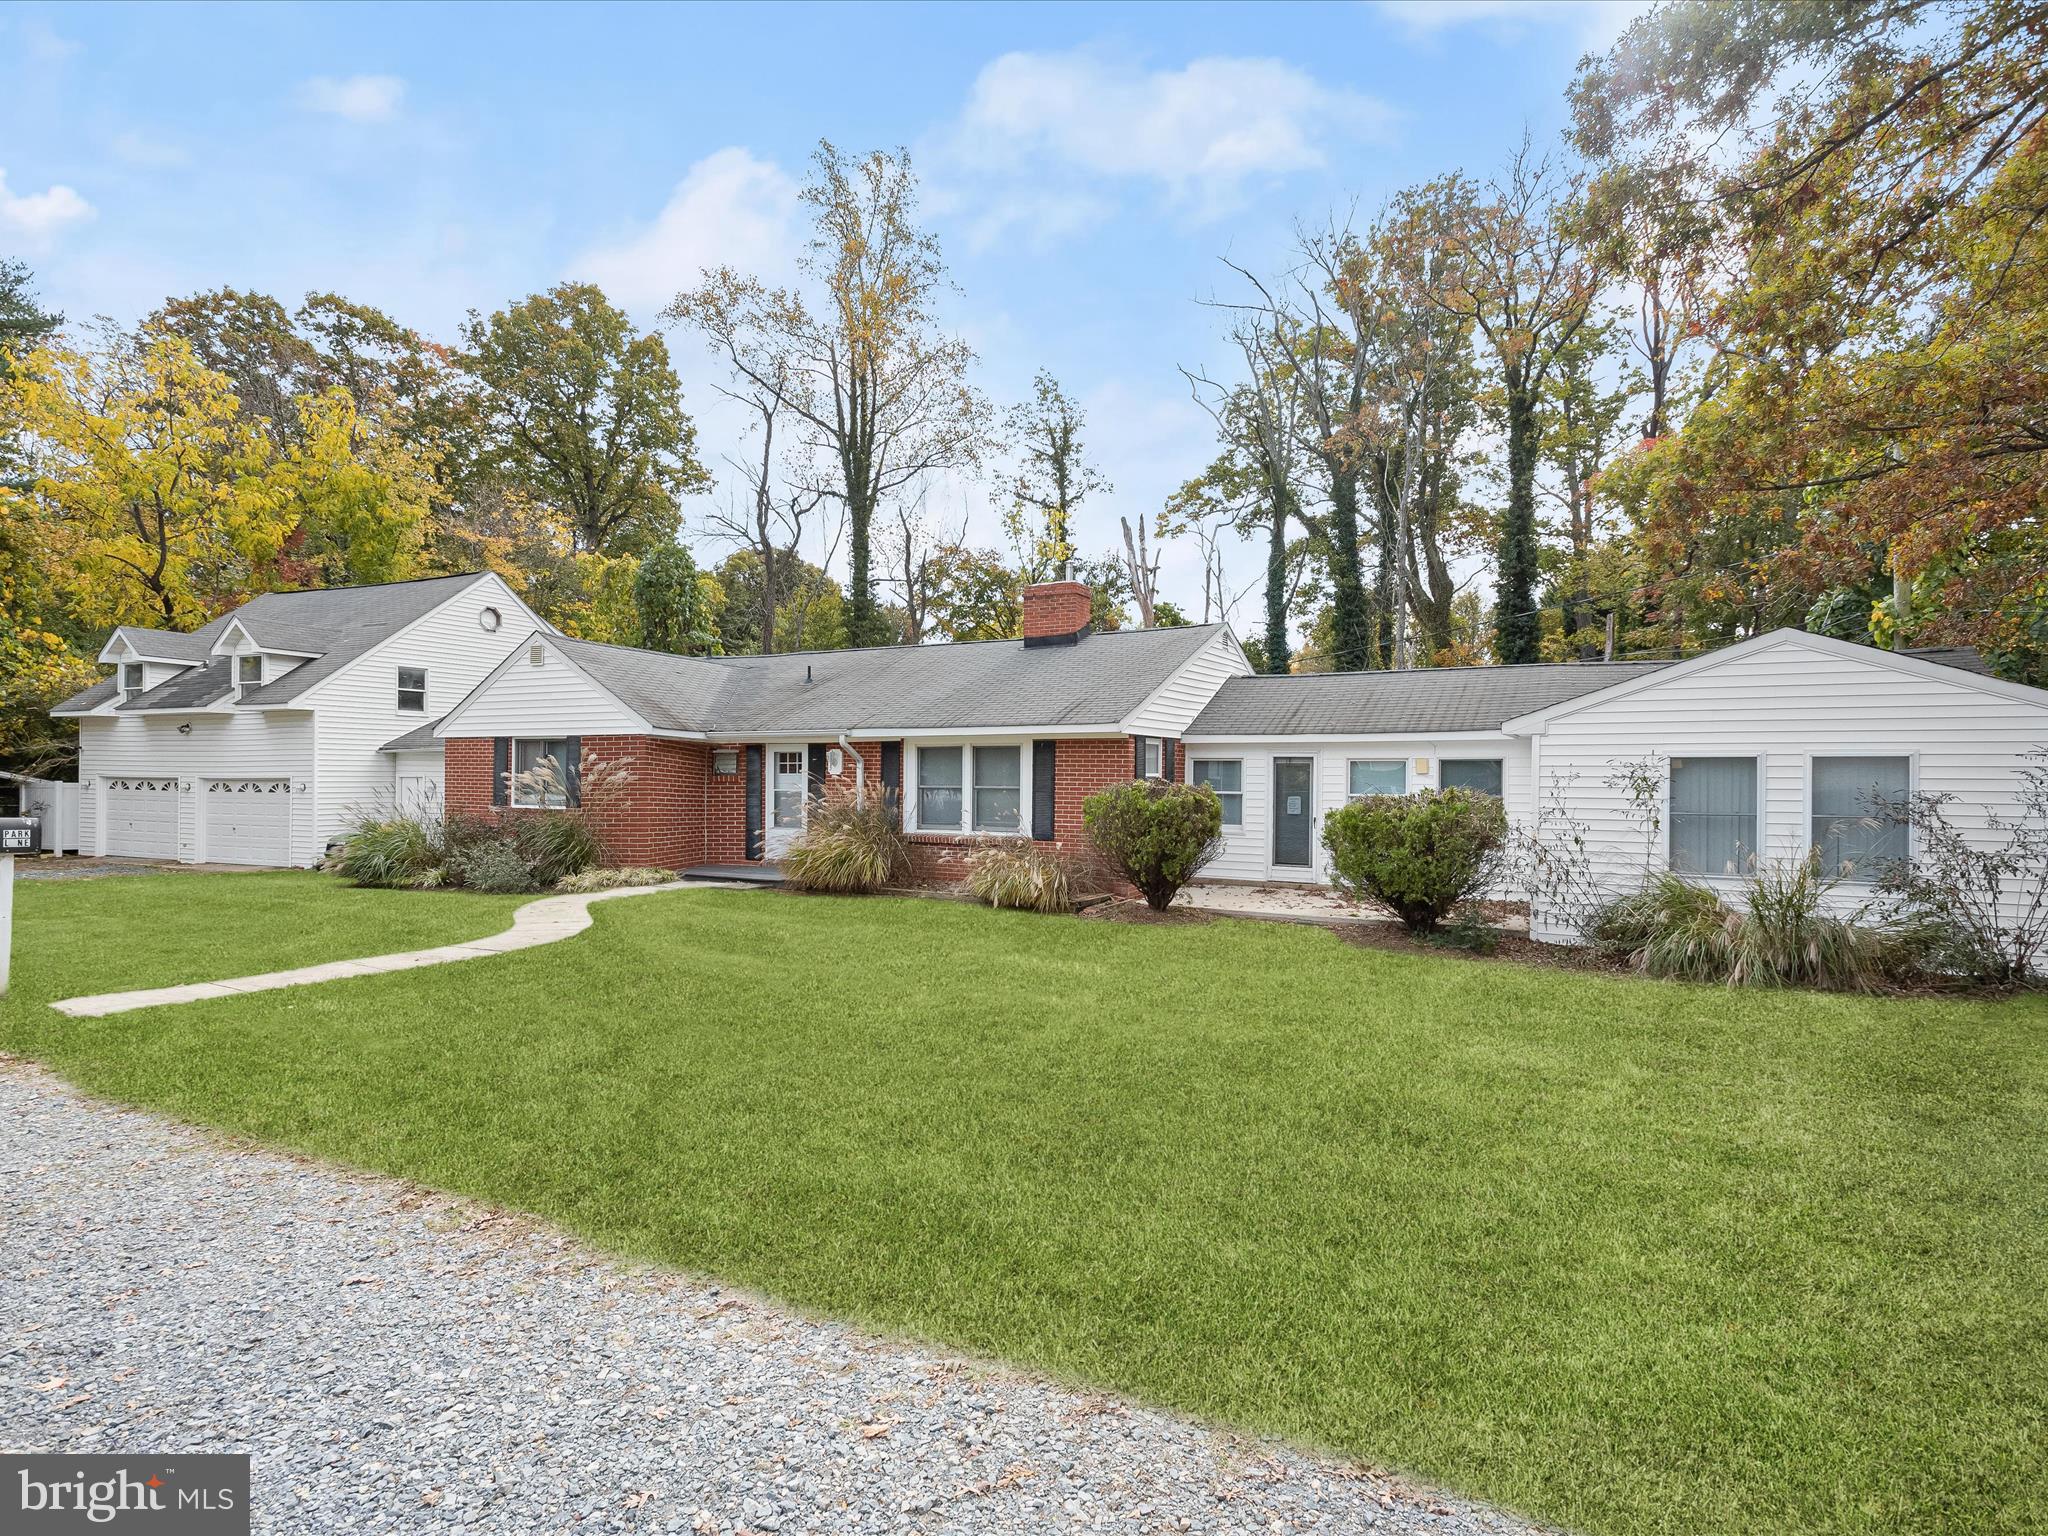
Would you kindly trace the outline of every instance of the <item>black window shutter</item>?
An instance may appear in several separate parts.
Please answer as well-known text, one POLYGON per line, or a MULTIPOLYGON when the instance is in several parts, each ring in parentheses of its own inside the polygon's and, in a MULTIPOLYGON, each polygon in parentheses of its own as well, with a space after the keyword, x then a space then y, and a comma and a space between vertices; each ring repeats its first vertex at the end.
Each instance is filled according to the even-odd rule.
POLYGON ((493 766, 491 792, 491 805, 504 806, 508 804, 508 777, 510 770, 510 738, 498 737, 493 739, 493 766))
POLYGON ((745 851, 748 860, 757 860, 763 857, 764 847, 763 806, 763 748, 759 745, 748 745, 746 749, 746 771, 745 851))
POLYGON ((1033 742, 1032 765, 1032 838, 1039 841, 1052 841, 1055 834, 1055 764, 1057 743, 1052 740, 1037 740, 1033 742))
POLYGON ((1145 748, 1145 737, 1133 737, 1134 752, 1133 761, 1133 779, 1142 780, 1145 776, 1144 766, 1145 748))
POLYGON ((1179 777, 1177 758, 1177 742, 1171 739, 1161 738, 1161 776, 1169 782, 1176 781, 1179 777))
POLYGON ((902 742, 889 740, 881 745, 881 769, 885 807, 900 817, 902 798, 902 742))
POLYGON ((564 739, 566 761, 563 768, 568 807, 581 807, 580 755, 581 749, 580 736, 571 736, 564 739))
POLYGON ((814 804, 822 802, 825 790, 826 764, 826 745, 821 743, 813 743, 809 745, 808 760, 808 792, 810 801, 814 804))

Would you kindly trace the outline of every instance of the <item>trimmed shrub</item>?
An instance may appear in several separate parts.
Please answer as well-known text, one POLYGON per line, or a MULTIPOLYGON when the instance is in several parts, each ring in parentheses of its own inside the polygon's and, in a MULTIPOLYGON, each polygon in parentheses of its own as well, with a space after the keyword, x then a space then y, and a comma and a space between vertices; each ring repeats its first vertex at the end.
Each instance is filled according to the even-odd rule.
POLYGON ((967 883, 974 896, 993 907, 1057 913, 1072 911, 1072 893, 1066 864, 1054 850, 1030 843, 1001 843, 984 848, 972 861, 967 883))
POLYGON ((401 814, 385 815, 367 812, 356 815, 345 829, 343 846, 326 861, 325 868, 358 886, 386 888, 416 888, 439 883, 442 852, 439 826, 424 819, 401 814))
POLYGON ((1223 848, 1221 802, 1209 787, 1150 780, 1113 786, 1089 796, 1083 804, 1083 822, 1086 833, 1111 869, 1139 890, 1153 910, 1165 911, 1175 896, 1223 848))
POLYGON ((474 843, 453 854, 449 861, 449 872, 454 882, 477 892, 505 894, 538 891, 541 883, 511 837, 499 837, 474 843))
POLYGON ((786 883, 799 890, 853 894, 871 893, 906 880, 910 865, 908 845, 893 812, 879 798, 860 808, 847 801, 812 807, 806 829, 782 861, 786 883))
POLYGON ((1456 906, 1483 890, 1508 831, 1501 799, 1479 791, 1449 788, 1406 795, 1373 796, 1350 802, 1327 816, 1322 839, 1330 853, 1334 883, 1349 896, 1391 910, 1412 933, 1431 933, 1456 906))

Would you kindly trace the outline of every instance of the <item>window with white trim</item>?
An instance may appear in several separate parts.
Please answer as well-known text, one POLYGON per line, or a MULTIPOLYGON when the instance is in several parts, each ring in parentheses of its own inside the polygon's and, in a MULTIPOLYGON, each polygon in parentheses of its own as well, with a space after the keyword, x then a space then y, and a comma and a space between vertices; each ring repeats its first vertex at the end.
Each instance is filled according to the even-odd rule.
POLYGON ((1205 785, 1215 792, 1222 805, 1222 820, 1225 827, 1241 827, 1243 820, 1243 795, 1242 760, 1202 759, 1192 760, 1191 781, 1199 785, 1205 785))
POLYGON ((1910 760, 1903 756, 1816 757, 1811 762, 1810 836, 1824 873, 1859 882, 1877 881, 1888 864, 1904 861, 1909 857, 1909 829, 1902 816, 1910 795, 1910 760))
POLYGON ((1021 829, 1022 809, 1021 746, 976 746, 970 750, 974 776, 973 797, 973 829, 978 832, 1015 832, 1021 829))
POLYGON ((263 680, 263 658, 259 655, 242 655, 237 658, 236 667, 236 679, 239 687, 246 688, 260 685, 263 680))
POLYGON ((1408 764, 1405 759, 1389 760, 1351 760, 1347 767, 1348 780, 1347 791, 1349 799, 1358 799, 1376 795, 1400 795, 1406 793, 1408 764))
POLYGON ((1147 779, 1160 777, 1162 772, 1161 759, 1161 739, 1154 737, 1140 737, 1142 765, 1141 777, 1147 779))
POLYGON ((1670 760, 1670 867, 1676 872, 1710 876, 1737 875, 1745 872, 1758 849, 1758 759, 1751 757, 1689 757, 1670 760))
POLYGON ((917 749, 918 781, 917 825, 920 829, 959 830, 962 822, 964 747, 921 747, 917 749))
POLYGON ((1498 797, 1503 797, 1503 760, 1498 758, 1453 759, 1447 758, 1440 761, 1439 776, 1441 788, 1469 788, 1498 797))
POLYGON ((120 670, 121 680, 120 687, 124 694, 130 694, 141 691, 144 686, 144 666, 137 662, 123 663, 120 670))
POLYGON ((398 667, 397 672, 397 707, 400 711, 415 712, 425 712, 426 706, 427 672, 424 668, 398 667))
POLYGON ((807 791, 808 774, 805 751, 800 750, 778 751, 774 754, 771 805, 771 824, 777 829, 801 829, 804 824, 804 802, 807 791))
POLYGON ((509 798, 512 806, 532 808, 564 808, 567 804, 568 757, 566 740, 519 738, 511 742, 511 778, 509 798), (553 765, 553 774, 543 777, 535 773, 549 759, 553 765))

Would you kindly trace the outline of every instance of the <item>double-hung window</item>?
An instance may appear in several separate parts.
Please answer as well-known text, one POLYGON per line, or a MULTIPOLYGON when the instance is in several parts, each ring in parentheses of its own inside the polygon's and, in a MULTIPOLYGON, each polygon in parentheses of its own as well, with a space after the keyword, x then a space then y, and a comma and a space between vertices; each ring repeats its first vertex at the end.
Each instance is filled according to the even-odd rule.
POLYGON ((1909 854, 1908 828, 1902 816, 1910 794, 1910 763, 1904 756, 1814 757, 1811 786, 1811 840, 1824 873, 1863 882, 1879 879, 1886 865, 1905 860, 1909 854))
POLYGON ((1403 759, 1390 760, 1353 760, 1348 763, 1348 798, 1355 799, 1376 795, 1399 795, 1407 793, 1407 762, 1403 759))
POLYGON ((427 673, 424 668, 400 667, 397 671, 397 708, 402 711, 423 712, 426 708, 427 673))
POLYGON ((522 738, 512 741, 510 799, 513 806, 536 808, 562 808, 567 806, 568 759, 566 740, 522 738))
POLYGON ((1674 871, 1710 876, 1743 874, 1758 849, 1758 760, 1752 757, 1675 757, 1670 763, 1670 866, 1674 871))
POLYGON ((1139 738, 1140 744, 1141 778, 1148 779, 1159 778, 1162 773, 1162 748, 1161 739, 1156 737, 1139 738))
POLYGON ((131 662, 122 664, 120 671, 121 677, 120 687, 124 694, 132 694, 142 691, 144 684, 144 666, 140 663, 131 662))
POLYGON ((1197 759, 1192 760, 1192 782, 1209 787, 1217 795, 1222 807, 1222 823, 1228 827, 1241 827, 1243 820, 1243 765, 1241 760, 1197 759))
POLYGON ((1002 746, 977 746, 972 749, 974 780, 973 807, 973 825, 976 832, 1017 832, 1021 826, 1022 805, 1021 768, 1022 751, 1018 745, 1002 746))
POLYGON ((1493 795, 1498 798, 1503 796, 1503 761, 1497 758, 1477 759, 1442 759, 1440 765, 1440 783, 1442 788, 1465 788, 1493 795))
POLYGON ((256 687, 263 682, 263 658, 259 655, 242 655, 237 658, 236 667, 237 684, 242 688, 256 687))
POLYGON ((917 826, 925 830, 958 830, 962 823, 964 747, 920 747, 917 752, 918 773, 917 826))

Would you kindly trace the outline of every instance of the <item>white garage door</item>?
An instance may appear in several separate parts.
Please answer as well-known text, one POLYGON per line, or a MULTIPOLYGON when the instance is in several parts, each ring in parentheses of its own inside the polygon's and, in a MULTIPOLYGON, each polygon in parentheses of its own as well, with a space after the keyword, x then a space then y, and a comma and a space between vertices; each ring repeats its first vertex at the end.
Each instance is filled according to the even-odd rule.
POLYGON ((290 781, 285 779, 207 780, 204 798, 206 833, 204 855, 206 862, 277 866, 289 864, 291 809, 290 781))
POLYGON ((107 855, 169 859, 177 856, 178 779, 130 778, 115 777, 106 779, 104 801, 107 819, 105 846, 107 855))

